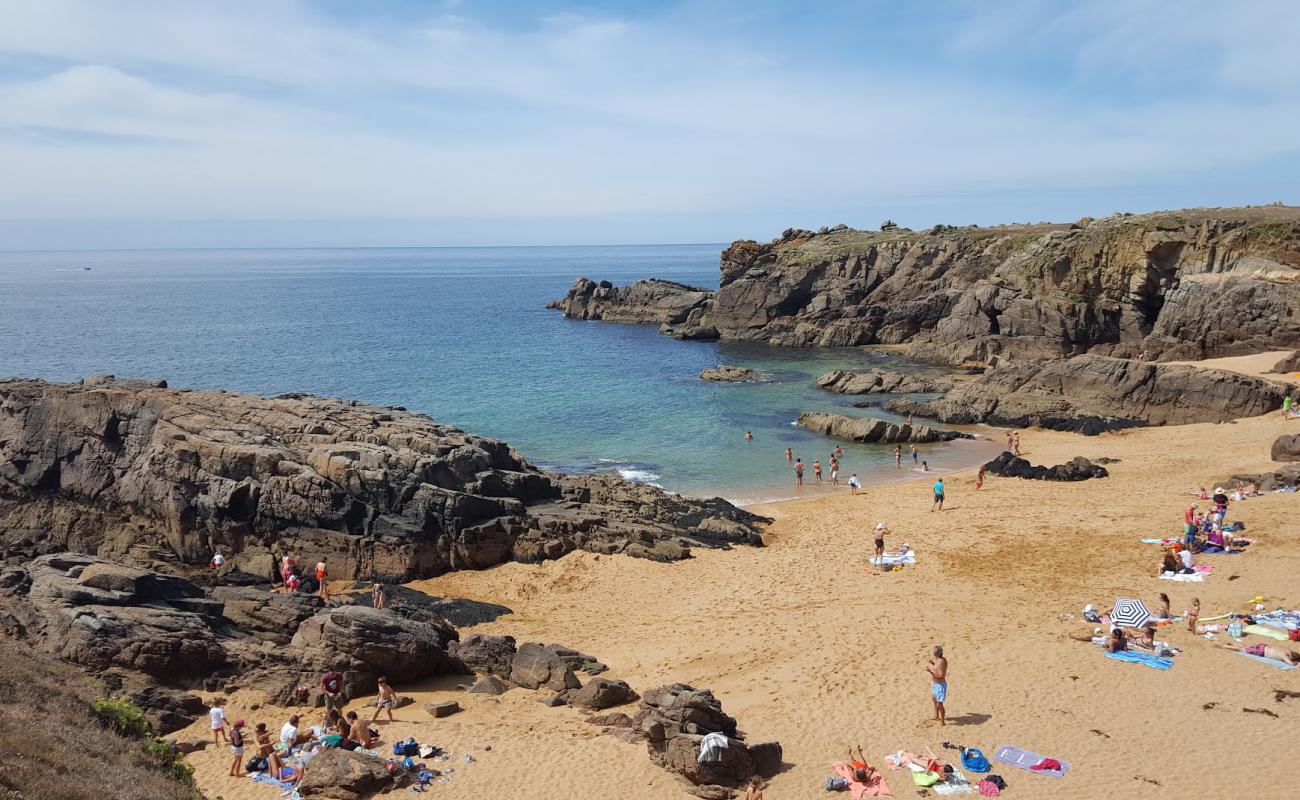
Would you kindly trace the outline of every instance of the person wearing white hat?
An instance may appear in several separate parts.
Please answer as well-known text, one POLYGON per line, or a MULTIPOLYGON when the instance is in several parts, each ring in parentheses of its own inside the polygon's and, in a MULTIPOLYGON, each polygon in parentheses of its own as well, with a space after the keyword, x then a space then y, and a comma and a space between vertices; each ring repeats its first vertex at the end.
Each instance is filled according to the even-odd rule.
POLYGON ((883 559, 885 546, 884 538, 886 534, 890 533, 884 522, 878 522, 875 527, 874 532, 875 537, 874 542, 875 557, 872 563, 873 568, 873 572, 879 572, 883 563, 883 559))

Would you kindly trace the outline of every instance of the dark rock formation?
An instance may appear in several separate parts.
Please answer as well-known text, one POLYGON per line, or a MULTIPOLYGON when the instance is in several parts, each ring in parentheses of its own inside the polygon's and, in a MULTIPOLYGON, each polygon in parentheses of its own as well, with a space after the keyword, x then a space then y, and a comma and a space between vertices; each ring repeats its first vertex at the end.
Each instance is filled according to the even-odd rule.
POLYGON ((731 365, 720 365, 715 368, 707 368, 700 372, 700 380, 715 382, 752 382, 758 380, 758 373, 753 369, 731 365))
POLYGON ((771 777, 780 768, 782 755, 780 744, 774 742, 750 746, 737 730, 737 721, 723 712, 719 701, 707 690, 696 690, 684 683, 650 689, 643 695, 638 713, 633 720, 633 728, 645 735, 651 761, 697 786, 742 787, 754 776, 771 777), (701 741, 705 735, 717 732, 729 737, 728 747, 721 750, 721 761, 700 763, 698 759, 701 741))
POLYGON ((349 696, 374 691, 375 680, 381 675, 398 684, 455 671, 455 664, 447 652, 447 645, 458 636, 450 625, 413 621, 388 612, 362 606, 350 605, 324 610, 301 624, 290 644, 304 662, 315 664, 317 674, 332 668, 343 672, 349 696))
POLYGON ((1066 463, 1048 467, 1031 465, 1027 460, 1015 456, 1008 452, 1004 452, 997 457, 984 465, 988 473, 995 476, 1054 481, 1080 481, 1092 478, 1108 477, 1108 470, 1082 457, 1077 457, 1066 463))
POLYGON ((670 281, 655 279, 639 281, 624 287, 615 287, 607 281, 596 282, 583 278, 575 282, 563 300, 552 302, 548 307, 563 311, 566 317, 585 320, 603 320, 609 322, 676 325, 687 322, 692 313, 713 298, 712 291, 670 281))
POLYGON ((548 689, 558 692, 568 689, 577 689, 582 686, 575 673, 580 669, 603 671, 605 667, 590 657, 560 645, 525 642, 519 646, 513 661, 509 678, 512 683, 528 689, 548 689))
POLYGON ((507 683, 494 675, 489 674, 484 676, 471 685, 467 688, 468 693, 495 695, 501 695, 513 688, 512 685, 507 683))
POLYGON ((642 282, 622 289, 581 279, 563 300, 552 304, 573 318, 668 322, 665 332, 700 331, 728 340, 753 340, 800 347, 909 343, 912 356, 950 365, 970 359, 1053 357, 1083 353, 1175 359, 1233 355, 1300 345, 1300 209, 1270 206, 1227 209, 1196 209, 1140 215, 1122 214, 1070 224, 1009 225, 990 228, 937 226, 921 233, 892 228, 879 231, 788 231, 773 242, 736 241, 722 253, 720 289, 715 293, 659 282, 642 282))
POLYGON ((1285 487, 1300 485, 1300 463, 1292 462, 1281 466, 1271 472, 1252 474, 1237 474, 1215 481, 1213 485, 1225 487, 1230 491, 1255 486, 1260 492, 1268 492, 1285 487))
POLYGON ((951 423, 987 423, 1020 427, 1034 426, 1093 434, 1106 430, 1137 426, 1213 422, 1258 415, 1279 408, 1288 387, 1275 382, 1231 372, 1176 365, 1157 364, 1085 354, 1069 359, 1023 362, 1001 367, 958 387, 927 406, 941 421, 951 423))
POLYGON ((1300 434, 1291 434, 1277 437, 1271 448, 1271 460, 1276 461, 1300 461, 1300 434))
POLYGON ((301 623, 312 617, 323 608, 323 601, 316 595, 299 592, 293 593, 269 592, 264 588, 219 586, 212 589, 211 598, 223 604, 225 617, 243 632, 260 639, 282 645, 290 642, 301 623))
MULTIPOLYGON (((502 605, 463 599, 440 598, 400 585, 385 585, 386 608, 401 616, 419 621, 445 622, 458 627, 468 627, 493 621, 503 615, 512 613, 510 609, 502 605)), ((345 599, 356 605, 372 606, 372 582, 357 582, 352 589, 336 595, 336 599, 345 599)))
POLYGON ((449 643, 448 653, 468 670, 475 673, 494 675, 503 678, 510 677, 517 650, 514 637, 479 634, 471 634, 462 640, 449 643))
POLYGON ((360 800, 410 783, 410 778, 405 770, 389 771, 384 760, 360 753, 335 748, 320 750, 306 766, 298 791, 303 797, 317 797, 329 800, 360 800))
POLYGON ((1271 368, 1270 372, 1287 374, 1300 372, 1300 350, 1298 350, 1280 360, 1271 368))
POLYGON ((901 425, 872 417, 854 417, 822 412, 802 413, 798 421, 798 425, 827 436, 868 443, 926 443, 952 440, 962 438, 973 438, 970 434, 933 428, 926 425, 901 425))
POLYGON ((844 394, 945 392, 953 388, 953 380, 929 375, 906 373, 887 370, 875 369, 864 372, 838 370, 826 373, 819 378, 816 385, 820 388, 833 392, 844 394))
POLYGON ((625 681, 595 678, 574 693, 570 699, 570 704, 578 708, 592 710, 601 710, 637 701, 640 697, 625 681))
POLYGON ((689 546, 761 545, 757 518, 721 500, 695 501, 607 476, 565 476, 537 470, 505 444, 437 424, 424 415, 341 400, 295 395, 271 399, 223 392, 189 392, 106 380, 94 386, 13 380, 0 382, 0 543, 28 554, 74 549, 138 564, 207 564, 215 549, 227 554, 229 567, 271 580, 277 553, 292 552, 308 563, 325 556, 335 577, 388 576, 404 580, 454 569, 485 567, 508 560, 537 561, 580 549, 670 560, 689 556, 689 546))

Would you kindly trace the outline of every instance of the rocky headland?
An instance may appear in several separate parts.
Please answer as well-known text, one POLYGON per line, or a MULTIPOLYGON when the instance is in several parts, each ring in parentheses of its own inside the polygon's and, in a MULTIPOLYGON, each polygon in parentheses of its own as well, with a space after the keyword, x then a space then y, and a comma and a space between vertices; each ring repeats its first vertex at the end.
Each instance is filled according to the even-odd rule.
POLYGON ((934 417, 945 423, 962 424, 985 423, 1018 427, 1037 427, 1094 434, 1107 430, 1141 426, 1217 422, 1262 414, 1280 407, 1287 392, 1295 386, 1224 370, 1145 362, 1094 355, 1083 355, 1068 359, 1028 360, 1005 365, 955 387, 943 396, 930 402, 890 401, 891 410, 934 417))
POLYGON ((691 546, 760 545, 759 518, 720 500, 692 500, 610 476, 564 475, 539 470, 503 442, 476 436, 402 409, 302 395, 267 398, 229 392, 176 390, 161 383, 99 379, 74 385, 25 380, 0 381, 0 540, 9 558, 72 550, 135 565, 165 569, 204 565, 220 550, 235 570, 269 582, 279 554, 298 553, 326 559, 335 578, 415 579, 454 569, 484 568, 507 560, 532 561, 558 557, 577 549, 666 560, 688 557, 691 546))
POLYGON ((910 358, 944 364, 1094 354, 1167 360, 1214 357, 1300 346, 1300 209, 1283 205, 1116 215, 1061 224, 1007 225, 989 228, 938 226, 920 232, 889 225, 877 232, 840 227, 818 231, 788 230, 772 242, 738 241, 722 252, 720 287, 716 292, 662 281, 643 281, 622 288, 581 278, 563 299, 550 304, 572 318, 660 324, 665 332, 684 338, 718 338, 797 346, 906 345, 910 358))

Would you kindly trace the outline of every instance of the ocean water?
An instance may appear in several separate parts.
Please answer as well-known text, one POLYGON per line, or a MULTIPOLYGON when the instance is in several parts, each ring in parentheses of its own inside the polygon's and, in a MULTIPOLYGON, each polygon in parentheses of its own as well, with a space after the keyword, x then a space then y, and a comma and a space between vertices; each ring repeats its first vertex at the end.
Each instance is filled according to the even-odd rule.
MULTIPOLYGON (((75 380, 93 373, 166 378, 173 387, 226 389, 264 394, 299 391, 409 407, 478 434, 504 439, 538 465, 573 471, 613 471, 690 495, 721 495, 740 502, 796 496, 785 447, 808 462, 827 459, 836 442, 792 426, 801 411, 888 414, 854 409, 851 398, 818 391, 812 382, 827 370, 884 364, 914 370, 901 360, 850 349, 809 350, 744 343, 681 342, 659 334, 655 327, 572 321, 544 307, 581 275, 620 283, 653 276, 716 288, 720 245, 685 246, 123 251, 0 254, 0 375, 75 380), (769 380, 748 384, 712 384, 698 380, 700 370, 721 363, 741 364, 761 370, 769 380)), ((894 466, 892 447, 842 443, 843 476, 855 471, 865 483, 916 476, 894 466)), ((922 455, 935 470, 971 465, 996 449, 988 441, 921 445, 922 455)))

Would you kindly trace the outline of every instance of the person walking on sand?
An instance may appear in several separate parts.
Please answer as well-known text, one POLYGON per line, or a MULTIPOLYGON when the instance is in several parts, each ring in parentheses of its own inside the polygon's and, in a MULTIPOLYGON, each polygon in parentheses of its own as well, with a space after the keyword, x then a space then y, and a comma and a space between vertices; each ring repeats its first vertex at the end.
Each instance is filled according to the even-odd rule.
POLYGON ((901 443, 900 445, 896 445, 895 454, 896 465, 896 469, 901 469, 902 449, 901 443))
POLYGON ((222 739, 228 740, 226 732, 226 719, 223 706, 225 702, 219 697, 213 700, 209 713, 214 745, 219 745, 222 739))
POLYGON ((945 485, 941 477, 935 483, 933 488, 934 498, 931 511, 937 510, 942 511, 945 497, 945 485))
POLYGON ((848 484, 851 490, 851 495, 856 495, 861 487, 861 485, 856 473, 852 473, 848 480, 848 484))
POLYGON ((814 462, 813 467, 815 482, 819 484, 822 482, 822 467, 820 461, 815 459, 814 462))
POLYGON ((315 566, 315 573, 319 586, 319 595, 322 599, 328 597, 328 585, 326 565, 324 557, 322 557, 315 566))
POLYGON ((872 573, 880 573, 883 567, 883 559, 885 547, 885 535, 891 533, 883 521, 877 523, 874 530, 874 559, 872 562, 872 573))
POLYGON ((919 458, 919 451, 914 443, 911 447, 911 459, 915 467, 918 462, 919 458))
POLYGON ((785 453, 785 459, 789 462, 793 460, 793 453, 791 448, 786 448, 785 453))
POLYGON ((378 678, 378 695, 376 705, 376 710, 370 722, 373 723, 377 720, 382 711, 387 711, 388 719, 390 723, 394 722, 393 710, 396 705, 397 697, 395 692, 388 683, 386 677, 382 676, 378 678))
POLYGON ((927 671, 931 677, 932 683, 931 691, 934 710, 933 720, 939 722, 941 726, 946 726, 946 714, 945 705, 948 688, 947 680, 948 662, 945 657, 942 645, 936 645, 933 649, 933 655, 927 666, 927 671))
POLYGON ((794 468, 796 479, 796 485, 801 487, 804 483, 803 479, 805 467, 801 459, 795 459, 794 468))
POLYGON ((230 730, 229 737, 233 758, 229 774, 232 777, 242 777, 242 763, 244 752, 244 741, 243 728, 245 724, 245 720, 236 720, 230 730))
POLYGON ((1012 432, 1008 431, 1006 443, 1005 452, 1013 452, 1013 447, 1014 445, 1012 432))
POLYGON ((982 464, 978 469, 975 487, 978 490, 982 488, 984 481, 987 466, 982 464))

